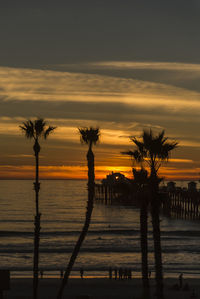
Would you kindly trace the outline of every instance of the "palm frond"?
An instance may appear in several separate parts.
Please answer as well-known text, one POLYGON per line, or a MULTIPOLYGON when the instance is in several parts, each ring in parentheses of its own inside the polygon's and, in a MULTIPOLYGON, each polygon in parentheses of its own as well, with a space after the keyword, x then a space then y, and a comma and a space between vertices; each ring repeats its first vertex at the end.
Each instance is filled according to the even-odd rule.
POLYGON ((44 135, 44 137, 46 140, 50 133, 52 133, 56 128, 57 127, 50 126, 45 130, 44 135))
POLYGON ((123 154, 126 154, 130 156, 137 162, 146 162, 150 168, 156 170, 154 171, 158 172, 162 162, 169 159, 169 156, 172 150, 176 148, 178 144, 178 142, 169 142, 167 137, 164 136, 165 132, 163 129, 158 135, 155 135, 153 131, 151 129, 149 130, 144 130, 141 137, 143 139, 139 140, 136 138, 131 138, 136 147, 136 150, 134 151, 123 152, 123 154))
POLYGON ((46 139, 48 136, 56 127, 48 126, 50 127, 46 128, 46 120, 45 122, 43 118, 38 118, 34 121, 28 120, 22 123, 23 124, 19 126, 22 131, 24 132, 26 137, 31 139, 32 138, 37 139, 40 137, 42 137, 46 139))
POLYGON ((99 128, 95 128, 91 127, 89 128, 85 127, 87 128, 78 128, 80 135, 80 139, 82 143, 86 143, 87 144, 91 143, 92 144, 96 144, 99 140, 100 135, 100 131, 99 128))
POLYGON ((132 151, 122 152, 122 154, 131 156, 137 163, 140 163, 144 161, 144 157, 142 153, 138 150, 136 150, 132 151))
POLYGON ((164 130, 160 132, 157 136, 153 134, 152 130, 148 131, 144 131, 142 136, 145 149, 148 151, 146 152, 148 157, 153 159, 154 167, 156 168, 157 172, 161 165, 161 162, 169 159, 169 155, 171 151, 177 147, 178 143, 176 142, 168 142, 168 137, 164 137, 165 132, 164 130))
POLYGON ((39 137, 43 135, 44 133, 45 128, 46 124, 47 123, 43 120, 45 119, 39 118, 35 120, 34 123, 35 132, 37 137, 39 137))
POLYGON ((154 138, 152 130, 150 129, 149 131, 145 130, 144 129, 142 137, 143 141, 143 144, 145 149, 148 150, 151 148, 153 140, 154 140, 154 138))
POLYGON ((141 155, 145 156, 146 151, 145 150, 144 142, 139 141, 138 139, 134 137, 135 138, 131 138, 132 141, 136 146, 141 155))
POLYGON ((176 142, 170 142, 172 143, 167 142, 167 143, 162 144, 162 146, 158 155, 158 157, 162 160, 168 160, 169 158, 170 152, 177 147, 178 143, 176 142))
POLYGON ((33 138, 35 138, 34 129, 34 125, 32 121, 30 120, 28 120, 24 122, 18 127, 24 132, 26 137, 30 139, 33 138))

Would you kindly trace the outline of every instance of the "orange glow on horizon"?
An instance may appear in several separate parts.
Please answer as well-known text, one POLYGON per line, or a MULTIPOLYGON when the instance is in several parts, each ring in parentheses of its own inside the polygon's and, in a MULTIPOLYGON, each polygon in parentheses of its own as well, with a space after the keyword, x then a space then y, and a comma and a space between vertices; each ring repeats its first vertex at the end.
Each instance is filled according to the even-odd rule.
MULTIPOLYGON (((87 166, 40 166, 39 175, 41 179, 87 179, 87 166)), ((0 166, 0 179, 34 179, 35 175, 35 166, 12 166, 6 165, 4 166, 0 166)), ((181 169, 166 167, 162 167, 159 171, 159 176, 163 177, 167 180, 198 180, 199 178, 200 168, 192 169, 181 169)), ((119 172, 123 174, 128 178, 132 178, 132 168, 125 166, 118 167, 112 166, 101 166, 95 166, 95 179, 100 180, 104 178, 109 174, 113 172, 119 172)))
MULTIPOLYGON (((40 179, 87 179, 87 171, 88 171, 86 166, 40 166, 39 171, 39 175, 40 179)), ((35 166, 12 166, 6 165, 8 166, 0 166, 0 179, 34 179, 35 173, 35 166)), ((95 166, 95 177, 97 180, 105 178, 109 174, 113 172, 119 172, 123 173, 126 177, 131 177, 131 167, 121 167, 105 166, 107 167, 101 166, 95 166)))

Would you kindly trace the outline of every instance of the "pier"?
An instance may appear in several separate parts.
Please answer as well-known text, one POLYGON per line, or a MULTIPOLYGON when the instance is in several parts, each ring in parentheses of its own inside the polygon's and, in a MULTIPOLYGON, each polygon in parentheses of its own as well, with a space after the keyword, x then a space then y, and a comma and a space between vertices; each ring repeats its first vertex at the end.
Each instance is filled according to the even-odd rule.
POLYGON ((105 204, 120 204, 124 205, 128 204, 133 205, 137 205, 137 200, 135 199, 139 197, 136 194, 132 193, 131 193, 129 187, 127 190, 119 188, 116 188, 116 186, 111 186, 107 185, 97 184, 95 187, 95 199, 100 202, 100 201, 105 204))
MULTIPOLYGON (((194 185, 191 184, 194 182, 190 182, 188 188, 188 189, 177 188, 174 186, 169 186, 164 188, 160 188, 160 201, 161 213, 167 216, 179 219, 183 219, 200 220, 200 191, 196 190, 194 185)), ((130 205, 134 206, 138 208, 140 205, 140 196, 142 195, 134 191, 130 182, 113 183, 105 181, 100 184, 96 184, 95 189, 95 199, 98 201, 108 205, 109 204, 130 205)), ((145 196, 148 196, 147 192, 145 196)))

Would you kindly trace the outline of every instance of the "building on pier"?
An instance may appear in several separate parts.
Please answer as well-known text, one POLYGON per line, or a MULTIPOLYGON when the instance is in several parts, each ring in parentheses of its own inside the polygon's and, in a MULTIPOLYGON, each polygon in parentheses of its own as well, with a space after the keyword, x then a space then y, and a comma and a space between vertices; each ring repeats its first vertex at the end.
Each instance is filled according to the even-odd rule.
POLYGON ((197 191, 197 186, 196 188, 197 183, 193 181, 192 181, 188 183, 188 191, 193 191, 191 192, 197 191))

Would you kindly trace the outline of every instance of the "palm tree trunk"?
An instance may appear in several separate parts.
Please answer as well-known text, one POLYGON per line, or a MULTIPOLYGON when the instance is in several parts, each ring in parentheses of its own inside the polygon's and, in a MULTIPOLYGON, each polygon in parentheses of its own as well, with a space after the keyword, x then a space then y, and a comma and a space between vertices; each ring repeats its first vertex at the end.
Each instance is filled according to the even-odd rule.
POLYGON ((38 298, 38 274, 39 254, 39 249, 40 231, 41 227, 40 226, 40 219, 41 215, 39 212, 39 192, 40 188, 39 177, 39 155, 40 147, 38 142, 36 139, 34 146, 35 157, 36 165, 36 172, 34 186, 35 192, 36 212, 34 224, 35 228, 34 229, 34 252, 33 271, 33 298, 36 299, 38 298))
POLYGON ((148 241, 147 237, 148 227, 148 219, 147 202, 144 197, 145 195, 146 194, 142 193, 141 205, 140 210, 140 229, 141 237, 140 235, 141 241, 141 249, 142 267, 142 271, 143 291, 143 296, 145 299, 149 298, 149 288, 148 269, 148 241))
POLYGON ((158 299, 162 299, 164 298, 163 289, 163 279, 162 258, 161 240, 160 235, 160 220, 159 216, 160 204, 158 190, 158 183, 154 181, 158 178, 154 178, 152 182, 151 207, 152 223, 153 229, 154 249, 155 264, 156 284, 156 298, 158 299))
POLYGON ((35 219, 34 226, 35 224, 34 235, 34 254, 33 271, 33 276, 34 274, 33 283, 33 298, 36 299, 38 298, 38 273, 39 255, 39 249, 40 231, 40 214, 36 216, 35 215, 35 219))
POLYGON ((84 240, 87 234, 89 227, 91 219, 92 212, 93 210, 94 190, 94 156, 90 146, 87 154, 88 168, 88 198, 86 212, 85 222, 81 233, 72 253, 70 260, 67 267, 65 271, 64 277, 61 284, 57 297, 57 299, 61 299, 63 295, 64 287, 67 285, 70 274, 81 247, 84 240))

